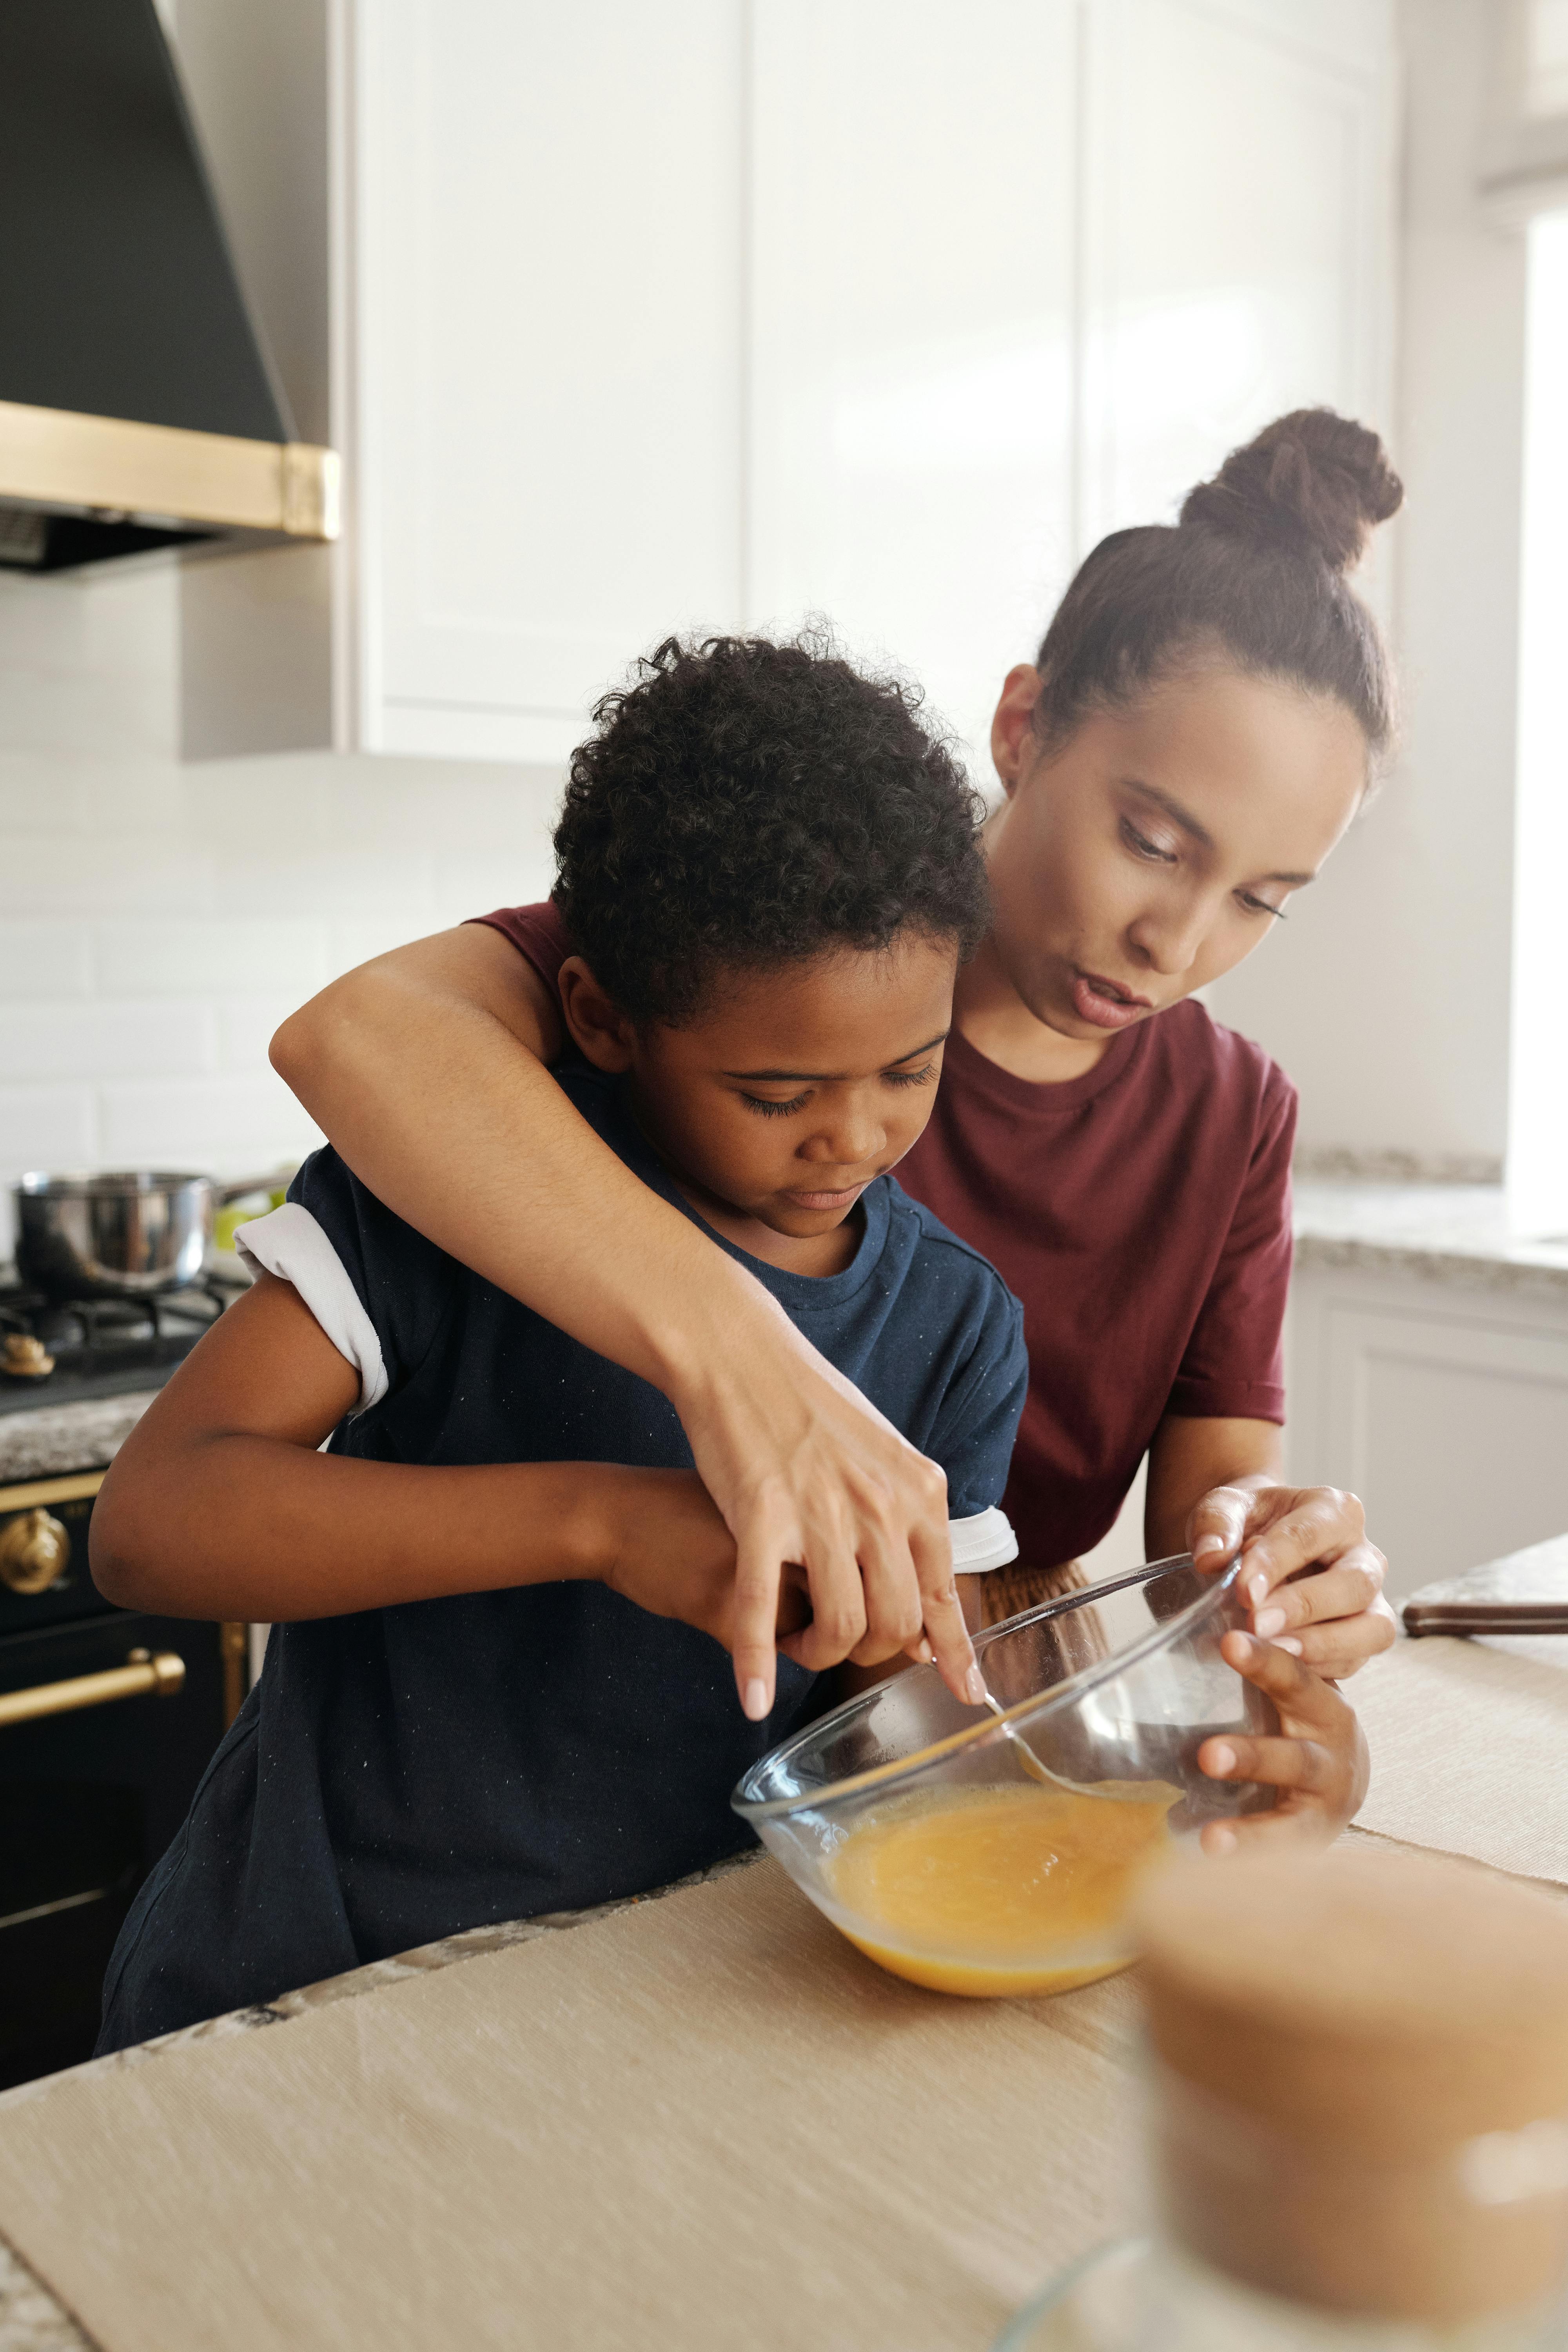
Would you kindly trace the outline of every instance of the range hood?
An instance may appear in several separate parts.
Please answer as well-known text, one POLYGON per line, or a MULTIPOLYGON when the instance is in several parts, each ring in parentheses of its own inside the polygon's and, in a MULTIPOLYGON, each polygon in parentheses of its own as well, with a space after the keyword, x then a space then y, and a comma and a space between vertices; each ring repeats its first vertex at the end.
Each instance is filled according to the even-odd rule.
POLYGON ((288 404, 247 307, 191 118, 153 0, 0 0, 0 565, 46 572, 171 545, 331 539, 337 535, 337 462, 331 451, 297 441, 288 404))

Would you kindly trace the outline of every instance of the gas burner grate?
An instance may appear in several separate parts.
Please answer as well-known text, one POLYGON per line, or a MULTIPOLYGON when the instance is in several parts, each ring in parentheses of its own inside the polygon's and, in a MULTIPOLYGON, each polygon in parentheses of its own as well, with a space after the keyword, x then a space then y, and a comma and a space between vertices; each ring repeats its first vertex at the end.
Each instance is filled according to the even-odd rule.
POLYGON ((174 1367, 247 1285, 244 1279, 211 1270, 187 1287, 154 1296, 115 1295, 61 1303, 20 1284, 0 1285, 0 1407, 17 1402, 22 1391, 53 1399, 62 1387, 87 1395, 106 1381, 119 1387, 122 1375, 174 1367))

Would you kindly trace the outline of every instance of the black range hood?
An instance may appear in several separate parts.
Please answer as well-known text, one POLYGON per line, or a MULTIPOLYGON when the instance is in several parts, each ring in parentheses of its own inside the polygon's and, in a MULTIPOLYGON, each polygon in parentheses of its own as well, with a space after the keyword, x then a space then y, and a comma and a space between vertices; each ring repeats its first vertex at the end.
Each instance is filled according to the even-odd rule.
POLYGON ((337 466, 332 452, 297 441, 288 405, 247 308, 188 109, 152 0, 0 0, 0 565, 46 572, 164 546, 227 541, 247 545, 337 536, 337 466))

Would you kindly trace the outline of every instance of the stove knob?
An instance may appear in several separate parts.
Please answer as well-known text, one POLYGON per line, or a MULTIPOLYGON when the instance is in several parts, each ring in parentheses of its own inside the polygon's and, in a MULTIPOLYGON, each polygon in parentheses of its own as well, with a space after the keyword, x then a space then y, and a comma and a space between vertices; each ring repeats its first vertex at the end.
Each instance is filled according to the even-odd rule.
POLYGON ((35 1595, 46 1591, 62 1576, 70 1559, 70 1540, 66 1528, 47 1511, 36 1509, 17 1516, 0 1530, 0 1581, 17 1594, 35 1595))

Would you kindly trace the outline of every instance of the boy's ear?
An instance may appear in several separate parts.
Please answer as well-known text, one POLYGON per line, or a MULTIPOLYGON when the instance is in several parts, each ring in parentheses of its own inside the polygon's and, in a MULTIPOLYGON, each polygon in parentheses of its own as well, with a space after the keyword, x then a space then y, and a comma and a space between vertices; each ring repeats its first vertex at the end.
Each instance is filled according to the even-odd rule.
POLYGON ((571 956, 560 966, 558 986, 563 1018, 574 1042, 589 1061, 606 1073, 622 1074, 631 1066, 636 1043, 633 1024, 618 1009, 595 979, 588 964, 579 956, 571 956))

